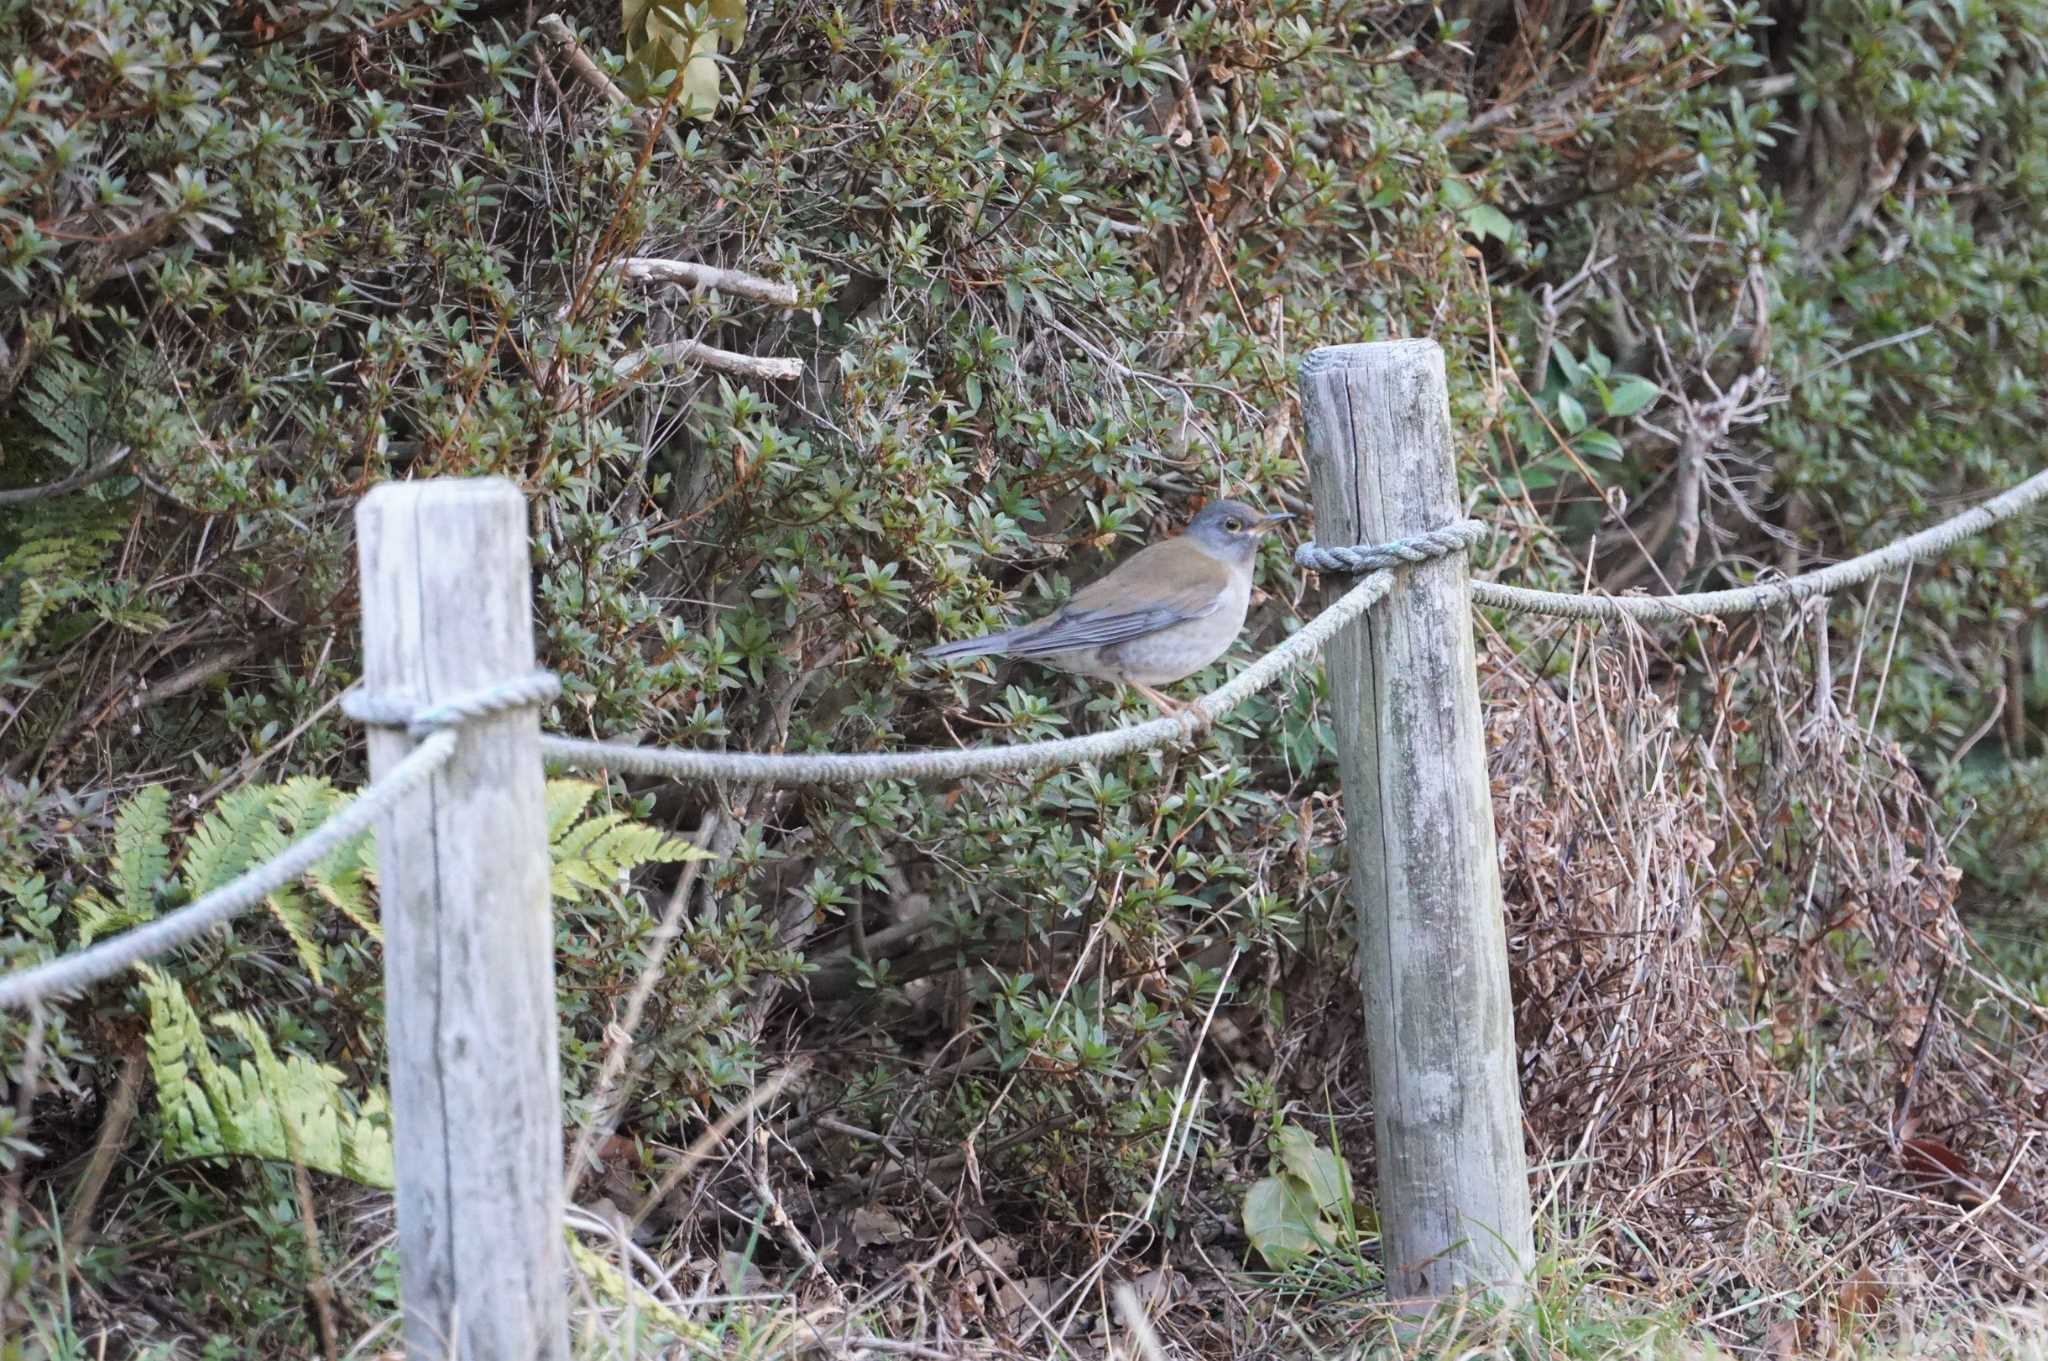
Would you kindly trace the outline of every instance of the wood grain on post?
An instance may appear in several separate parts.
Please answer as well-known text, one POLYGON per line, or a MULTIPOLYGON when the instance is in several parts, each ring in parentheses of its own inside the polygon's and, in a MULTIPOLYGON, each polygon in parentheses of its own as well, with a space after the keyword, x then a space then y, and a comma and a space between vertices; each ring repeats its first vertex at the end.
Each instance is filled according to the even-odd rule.
MULTIPOLYGON (((537 714, 528 708, 469 723, 449 764, 385 818, 378 831, 405 1352, 414 1361, 471 1358, 565 1361, 568 1355, 562 1200, 562 1138, 546 829, 537 714)), ((438 703, 534 669, 526 506, 519 489, 501 478, 389 484, 374 489, 357 508, 366 686, 373 693, 438 703)), ((401 731, 374 728, 368 741, 373 776, 395 764, 412 743, 401 731)))
MULTIPOLYGON (((1383 1263, 1393 1297, 1424 1300, 1461 1287, 1516 1292, 1532 1260, 1531 1204, 1524 1146, 1501 896, 1464 554, 1405 569, 1388 598, 1333 639, 1325 654, 1340 760, 1353 888, 1360 908, 1362 977, 1374 1087, 1383 1263)), ((1398 341, 1317 348, 1301 365, 1301 394, 1318 540, 1339 545, 1384 542, 1461 521, 1442 349, 1430 341, 1398 341)))

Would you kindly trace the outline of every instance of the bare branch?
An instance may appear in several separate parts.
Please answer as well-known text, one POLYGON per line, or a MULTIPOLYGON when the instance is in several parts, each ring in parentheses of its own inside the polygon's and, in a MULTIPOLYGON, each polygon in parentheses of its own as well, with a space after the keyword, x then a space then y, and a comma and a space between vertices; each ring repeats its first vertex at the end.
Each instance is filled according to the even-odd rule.
POLYGON ((564 56, 578 77, 613 105, 639 118, 640 112, 634 103, 587 53, 568 25, 559 15, 550 14, 538 19, 536 26, 561 48, 564 56))
POLYGON ((11 506, 47 500, 64 495, 106 477, 129 457, 131 448, 124 445, 106 458, 53 483, 25 488, 0 490, 0 506, 11 506))
POLYGON ((738 376, 763 381, 793 381, 802 377, 804 370, 802 361, 792 358, 754 356, 723 350, 692 339, 653 346, 630 354, 613 363, 614 372, 622 377, 634 376, 648 367, 663 361, 692 363, 738 376))
POLYGON ((630 257, 617 262, 613 267, 628 279, 676 284, 694 289, 707 289, 774 305, 794 307, 800 305, 796 286, 755 275, 694 262, 650 257, 630 257))

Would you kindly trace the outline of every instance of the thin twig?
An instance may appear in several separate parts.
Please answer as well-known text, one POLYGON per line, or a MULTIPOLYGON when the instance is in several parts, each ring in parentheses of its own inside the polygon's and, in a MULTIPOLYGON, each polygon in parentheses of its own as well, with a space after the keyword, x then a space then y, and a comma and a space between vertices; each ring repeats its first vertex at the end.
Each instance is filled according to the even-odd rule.
POLYGON ((294 1188, 309 1272, 306 1291, 313 1304, 317 1329, 326 1361, 339 1361, 339 1351, 333 1304, 333 1287, 328 1275, 319 1241, 315 1204, 295 1125, 290 1118, 281 1119, 294 1176, 294 1188))
POLYGON ((566 1201, 573 1202, 594 1148, 603 1139, 608 1138, 616 1124, 621 1093, 616 1090, 647 1002, 662 975, 666 954, 678 934, 695 885, 705 863, 713 857, 707 848, 723 816, 714 808, 706 813, 688 843, 696 852, 685 866, 648 947, 648 956, 630 993, 623 1017, 614 1028, 598 1075, 592 1086, 591 1114, 579 1131, 569 1159, 564 1196, 566 1201))
POLYGON ((716 1120, 680 1155, 633 1213, 628 1225, 629 1231, 635 1230, 671 1191, 693 1170, 700 1165, 740 1122, 780 1093, 805 1070, 798 1064, 783 1069, 716 1120))

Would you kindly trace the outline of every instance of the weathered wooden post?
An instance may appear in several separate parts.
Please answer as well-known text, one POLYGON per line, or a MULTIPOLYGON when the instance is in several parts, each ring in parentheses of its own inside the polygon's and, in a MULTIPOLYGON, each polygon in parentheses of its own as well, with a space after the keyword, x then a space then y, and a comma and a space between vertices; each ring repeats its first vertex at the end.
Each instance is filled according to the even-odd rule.
MULTIPOLYGON (((568 1353, 562 1200, 562 1142, 547 843, 537 714, 522 708, 463 726, 451 762, 386 817, 378 828, 405 1353, 414 1360, 566 1361, 568 1353)), ((526 507, 520 490, 502 478, 389 484, 374 489, 357 508, 366 684, 369 693, 434 704, 534 670, 526 507)), ((412 744, 401 730, 371 729, 369 748, 373 776, 395 764, 412 744)))
MULTIPOLYGON (((1532 1261, 1532 1214, 1521 1120, 1501 896, 1464 554, 1455 554, 1405 570, 1389 597, 1333 639, 1325 655, 1340 758, 1354 892, 1360 908, 1362 970, 1379 1148, 1379 1217, 1389 1290, 1398 1298, 1423 1299, 1469 1285, 1514 1294, 1532 1261)), ((1443 355, 1434 341, 1396 341, 1317 348, 1301 365, 1301 393, 1318 540, 1337 545, 1384 542, 1463 520, 1457 487, 1443 355)))

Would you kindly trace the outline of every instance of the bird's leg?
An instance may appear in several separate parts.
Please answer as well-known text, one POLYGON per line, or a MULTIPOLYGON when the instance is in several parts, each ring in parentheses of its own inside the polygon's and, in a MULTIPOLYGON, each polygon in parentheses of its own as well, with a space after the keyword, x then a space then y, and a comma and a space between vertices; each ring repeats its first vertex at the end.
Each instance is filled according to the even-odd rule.
POLYGON ((1181 703, 1170 698, 1151 686, 1133 680, 1128 683, 1149 699, 1165 714, 1170 716, 1179 714, 1185 706, 1181 703))

